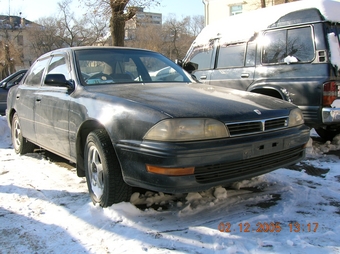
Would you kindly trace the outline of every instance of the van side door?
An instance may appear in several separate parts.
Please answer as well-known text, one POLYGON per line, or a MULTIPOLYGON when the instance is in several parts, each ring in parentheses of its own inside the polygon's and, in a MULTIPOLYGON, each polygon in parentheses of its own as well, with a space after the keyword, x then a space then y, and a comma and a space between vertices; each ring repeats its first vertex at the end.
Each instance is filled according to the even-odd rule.
POLYGON ((253 41, 249 42, 233 43, 218 43, 216 54, 215 65, 211 75, 209 84, 219 86, 237 89, 242 90, 247 90, 254 80, 255 64, 256 43, 253 41))

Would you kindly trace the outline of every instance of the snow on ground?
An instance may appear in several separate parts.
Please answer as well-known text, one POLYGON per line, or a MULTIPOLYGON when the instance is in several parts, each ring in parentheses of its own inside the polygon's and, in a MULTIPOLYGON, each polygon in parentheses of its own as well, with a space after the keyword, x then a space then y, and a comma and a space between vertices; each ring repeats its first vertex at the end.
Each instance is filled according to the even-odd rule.
MULTIPOLYGON (((150 192, 133 194, 130 202, 120 203, 104 209, 92 204, 88 195, 85 179, 76 177, 75 167, 55 158, 46 152, 40 152, 23 156, 16 155, 11 147, 10 134, 4 116, 0 118, 0 253, 156 253, 340 253, 340 160, 339 156, 340 138, 333 143, 310 140, 306 159, 288 169, 283 168, 262 176, 236 183, 231 188, 216 187, 204 192, 175 195, 150 192)), ((317 135, 311 131, 312 137, 317 135)))

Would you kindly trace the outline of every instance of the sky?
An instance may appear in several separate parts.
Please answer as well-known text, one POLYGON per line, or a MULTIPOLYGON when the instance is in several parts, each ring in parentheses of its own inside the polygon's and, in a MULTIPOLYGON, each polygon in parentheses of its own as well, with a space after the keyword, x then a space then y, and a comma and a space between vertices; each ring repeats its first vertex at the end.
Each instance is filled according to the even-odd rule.
POLYGON ((135 253, 175 254, 182 253, 217 254, 223 253, 253 254, 282 253, 299 254, 340 253, 340 135, 335 138, 332 143, 319 141, 315 132, 310 132, 313 137, 308 144, 306 158, 291 169, 282 168, 261 176, 235 183, 232 188, 216 187, 205 191, 174 195, 152 192, 141 193, 135 192, 131 197, 130 202, 123 202, 104 208, 93 205, 88 194, 85 179, 77 177, 75 168, 59 158, 43 151, 28 154, 21 156, 14 153, 10 138, 10 132, 4 116, 0 117, 0 253, 67 253, 80 254, 135 253))
MULTIPOLYGON (((62 1, 60 0, 0 0, 0 14, 7 15, 9 14, 19 16, 21 11, 21 16, 31 21, 36 21, 40 18, 45 17, 56 15, 58 12, 58 8, 57 3, 62 1)), ((145 9, 145 11, 152 12, 163 13, 163 20, 171 14, 175 14, 178 19, 187 16, 204 15, 204 5, 201 0, 159 0, 161 5, 155 6, 149 9, 145 9)), ((80 9, 78 0, 73 0, 74 12, 75 14, 79 14, 75 11, 80 9)))

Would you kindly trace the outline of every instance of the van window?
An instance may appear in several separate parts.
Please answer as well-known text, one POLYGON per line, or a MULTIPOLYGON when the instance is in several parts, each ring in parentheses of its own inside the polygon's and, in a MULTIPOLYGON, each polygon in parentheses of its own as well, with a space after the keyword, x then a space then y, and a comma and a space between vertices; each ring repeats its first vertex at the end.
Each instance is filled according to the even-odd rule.
POLYGON ((289 56, 295 57, 299 62, 309 62, 313 60, 315 53, 313 40, 312 35, 311 27, 304 27, 300 28, 274 31, 270 31, 264 34, 264 44, 262 50, 262 64, 268 64, 283 63, 285 58, 289 56))
POLYGON ((244 65, 244 63, 245 49, 246 43, 241 43, 243 44, 234 44, 230 45, 224 44, 220 46, 218 56, 217 64, 217 68, 241 67, 245 66, 244 65))
POLYGON ((252 42, 248 42, 246 56, 245 62, 245 66, 253 66, 255 65, 256 51, 256 42, 254 41, 250 41, 252 42))
POLYGON ((210 41, 209 45, 198 46, 194 48, 189 57, 190 60, 189 61, 195 64, 197 64, 197 69, 195 70, 201 70, 210 69, 211 65, 211 61, 213 53, 214 40, 210 41))

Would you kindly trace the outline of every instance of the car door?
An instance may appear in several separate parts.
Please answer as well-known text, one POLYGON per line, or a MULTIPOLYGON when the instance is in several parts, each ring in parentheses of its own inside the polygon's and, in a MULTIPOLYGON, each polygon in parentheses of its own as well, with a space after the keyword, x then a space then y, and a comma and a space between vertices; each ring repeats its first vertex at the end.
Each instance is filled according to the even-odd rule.
POLYGON ((35 117, 34 111, 35 109, 35 102, 36 94, 39 90, 41 85, 43 75, 49 59, 50 58, 46 57, 37 60, 32 66, 29 71, 25 79, 16 91, 16 96, 15 106, 17 114, 18 114, 21 127, 22 135, 29 140, 36 143, 35 123, 34 125, 35 117))
POLYGON ((218 49, 216 54, 215 67, 211 74, 209 84, 242 90, 247 90, 249 86, 250 86, 254 79, 255 63, 255 48, 256 44, 253 42, 249 43, 243 42, 238 43, 234 43, 230 44, 224 43, 219 43, 218 49))
MULTIPOLYGON (((36 95, 35 102, 35 128, 38 142, 41 146, 58 154, 68 157, 70 153, 69 132, 69 104, 70 96, 67 88, 63 86, 54 86, 42 84, 42 85, 39 91, 36 95)), ((48 74, 63 74, 67 80, 70 79, 70 71, 65 55, 53 55, 49 64, 45 76, 48 74)))

